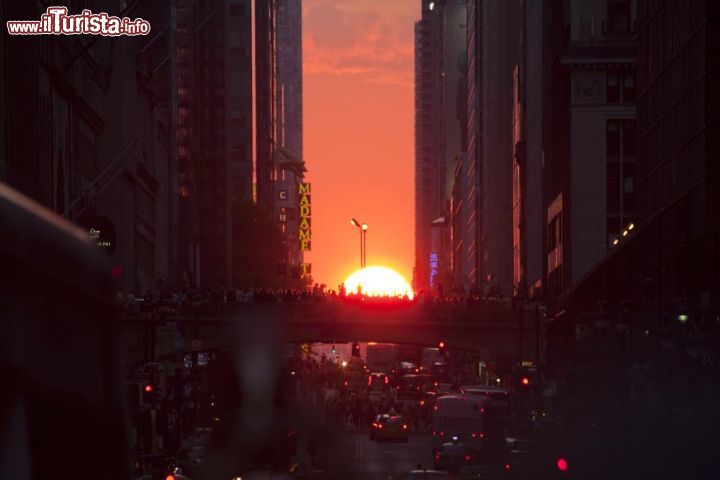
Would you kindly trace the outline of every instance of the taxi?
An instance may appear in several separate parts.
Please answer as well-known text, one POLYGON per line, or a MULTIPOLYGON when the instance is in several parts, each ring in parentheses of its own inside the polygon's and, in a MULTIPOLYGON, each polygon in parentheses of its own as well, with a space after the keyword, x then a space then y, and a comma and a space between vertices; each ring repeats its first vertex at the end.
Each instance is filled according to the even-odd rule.
POLYGON ((408 439, 408 426, 404 419, 401 415, 397 415, 393 413, 378 415, 374 422, 372 423, 370 433, 370 439, 375 441, 386 440, 396 440, 407 443, 408 439))

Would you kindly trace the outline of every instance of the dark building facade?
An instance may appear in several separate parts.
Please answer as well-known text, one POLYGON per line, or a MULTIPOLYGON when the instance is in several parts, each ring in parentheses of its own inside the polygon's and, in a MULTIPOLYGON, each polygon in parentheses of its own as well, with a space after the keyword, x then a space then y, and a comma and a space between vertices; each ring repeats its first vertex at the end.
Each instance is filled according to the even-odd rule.
POLYGON ((543 210, 543 183, 542 178, 544 155, 544 137, 547 130, 545 119, 547 108, 548 43, 544 26, 545 1, 522 1, 520 8, 521 27, 518 40, 519 52, 514 77, 513 142, 514 151, 513 174, 513 284, 514 294, 535 299, 542 294, 544 254, 544 236, 545 216, 543 210))
POLYGON ((442 74, 444 66, 444 54, 443 43, 444 27, 443 2, 422 0, 422 18, 415 25, 415 235, 415 253, 414 288, 417 290, 430 288, 433 276, 438 274, 438 252, 431 251, 431 223, 444 214, 445 167, 445 149, 444 84, 442 80, 442 74))
MULTIPOLYGON (((284 149, 282 153, 276 154, 276 168, 282 166, 277 162, 288 161, 301 164, 303 160, 303 92, 302 65, 302 6, 300 0, 276 0, 276 75, 276 130, 275 137, 277 146, 284 149)), ((300 248, 299 233, 299 183, 303 181, 298 172, 291 169, 278 168, 274 199, 274 216, 286 240, 288 257, 280 260, 280 270, 289 280, 298 280, 300 275, 299 269, 303 261, 303 253, 300 248)))
POLYGON ((177 89, 176 108, 178 172, 180 212, 180 247, 185 284, 207 287, 232 285, 233 231, 233 203, 252 200, 253 188, 252 67, 252 8, 249 0, 228 0, 218 3, 177 1, 176 8, 177 89))
MULTIPOLYGON (((172 241, 175 211, 170 125, 171 119, 172 74, 170 64, 164 61, 171 49, 169 36, 159 36, 154 43, 146 35, 119 39, 81 36, 11 36, 4 34, 0 36, 0 78, 4 85, 0 97, 0 129, 3 141, 0 150, 0 179, 55 212, 79 224, 107 247, 117 289, 142 293, 156 290, 159 285, 173 280, 172 271, 176 252, 172 241)), ((170 5, 113 1, 103 3, 103 11, 123 17, 142 17, 154 24, 162 24, 170 15, 170 5)), ((0 3, 0 16, 5 19, 28 20, 39 19, 44 10, 38 2, 8 1, 0 3)), ((87 2, 69 2, 70 13, 79 13, 87 2)))
POLYGON ((255 0, 255 68, 256 154, 255 160, 256 170, 256 196, 258 205, 269 212, 273 212, 274 198, 274 183, 277 178, 278 171, 275 160, 277 115, 276 88, 277 79, 276 48, 276 0, 255 0))
POLYGON ((546 246, 546 293, 551 297, 559 295, 578 281, 607 255, 626 226, 636 221, 635 189, 636 141, 635 102, 635 55, 636 1, 613 2, 597 0, 585 2, 553 2, 549 19, 552 61, 550 67, 549 111, 551 123, 544 159, 544 179, 546 246))
POLYGON ((484 205, 481 186, 484 178, 482 157, 483 147, 483 133, 484 117, 481 113, 484 107, 483 82, 484 77, 483 62, 483 35, 484 29, 483 0, 470 0, 468 4, 467 17, 467 118, 467 154, 463 161, 467 166, 463 169, 464 183, 462 208, 465 226, 458 264, 464 264, 463 273, 471 287, 479 287, 483 281, 481 262, 482 256, 480 247, 483 236, 484 205))
POLYGON ((505 2, 484 0, 468 1, 466 48, 467 46, 466 157, 462 160, 468 164, 457 178, 463 182, 463 217, 462 246, 454 242, 460 258, 454 264, 463 270, 458 278, 462 280, 463 289, 474 288, 506 296, 512 293, 513 280, 513 182, 514 142, 513 138, 514 86, 513 74, 518 54, 520 1, 505 2))
POLYGON ((718 235, 720 228, 720 137, 720 96, 717 91, 720 66, 719 36, 720 10, 714 2, 686 2, 673 0, 665 2, 638 1, 638 96, 636 190, 639 228, 636 242, 645 244, 649 254, 648 265, 656 263, 653 277, 662 272, 656 286, 664 298, 673 299, 669 308, 686 309, 699 317, 710 317, 720 309, 719 289, 720 275, 718 248, 718 235))
POLYGON ((484 115, 482 160, 483 164, 483 181, 480 188, 483 202, 483 234, 480 245, 481 269, 488 287, 496 287, 505 297, 513 293, 512 178, 514 155, 513 128, 514 68, 517 62, 520 21, 520 1, 485 0, 483 7, 483 108, 480 114, 484 115))
POLYGON ((415 83, 416 187, 415 218, 416 256, 414 282, 416 289, 437 288, 441 283, 448 292, 453 286, 454 282, 452 269, 453 259, 451 236, 452 220, 451 202, 456 167, 466 143, 466 17, 467 4, 464 0, 427 1, 422 0, 422 19, 415 25, 415 83))

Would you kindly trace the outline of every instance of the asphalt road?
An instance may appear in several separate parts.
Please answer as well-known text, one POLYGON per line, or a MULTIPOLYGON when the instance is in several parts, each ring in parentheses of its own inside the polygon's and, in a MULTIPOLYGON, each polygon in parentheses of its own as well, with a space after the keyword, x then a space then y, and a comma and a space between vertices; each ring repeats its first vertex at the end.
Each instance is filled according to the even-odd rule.
POLYGON ((370 441, 368 433, 346 433, 340 437, 343 447, 345 465, 347 466, 348 479, 361 480, 387 480, 389 476, 396 478, 401 474, 414 469, 420 464, 427 468, 432 468, 433 458, 431 450, 431 436, 426 434, 410 435, 408 443, 370 441))

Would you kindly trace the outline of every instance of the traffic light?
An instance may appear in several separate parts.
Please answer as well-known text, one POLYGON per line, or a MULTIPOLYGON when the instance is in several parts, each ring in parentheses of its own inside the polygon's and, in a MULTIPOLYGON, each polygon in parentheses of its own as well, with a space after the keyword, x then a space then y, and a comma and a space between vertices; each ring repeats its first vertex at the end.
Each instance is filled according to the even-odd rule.
POLYGON ((151 383, 144 383, 142 386, 142 403, 145 405, 152 405, 154 402, 156 393, 155 392, 155 386, 151 383))
POLYGON ((352 345, 352 356, 355 357, 360 357, 360 345, 356 342, 355 341, 352 345))
POLYGON ((444 341, 440 341, 438 344, 438 347, 439 353, 442 356, 446 355, 445 354, 445 343, 444 341))
POLYGON ((523 376, 521 379, 521 382, 522 386, 527 387, 530 385, 530 380, 527 376, 523 376))

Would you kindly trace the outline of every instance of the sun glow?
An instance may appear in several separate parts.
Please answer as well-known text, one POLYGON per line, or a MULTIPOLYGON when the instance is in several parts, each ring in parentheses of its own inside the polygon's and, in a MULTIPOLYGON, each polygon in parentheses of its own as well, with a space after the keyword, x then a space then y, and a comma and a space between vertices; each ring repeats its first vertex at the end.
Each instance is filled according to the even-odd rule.
POLYGON ((410 286, 402 276, 393 270, 389 268, 378 266, 372 266, 356 271, 347 278, 344 283, 346 290, 349 295, 358 293, 359 287, 362 294, 370 296, 397 296, 401 297, 407 295, 411 300, 414 294, 410 286))

